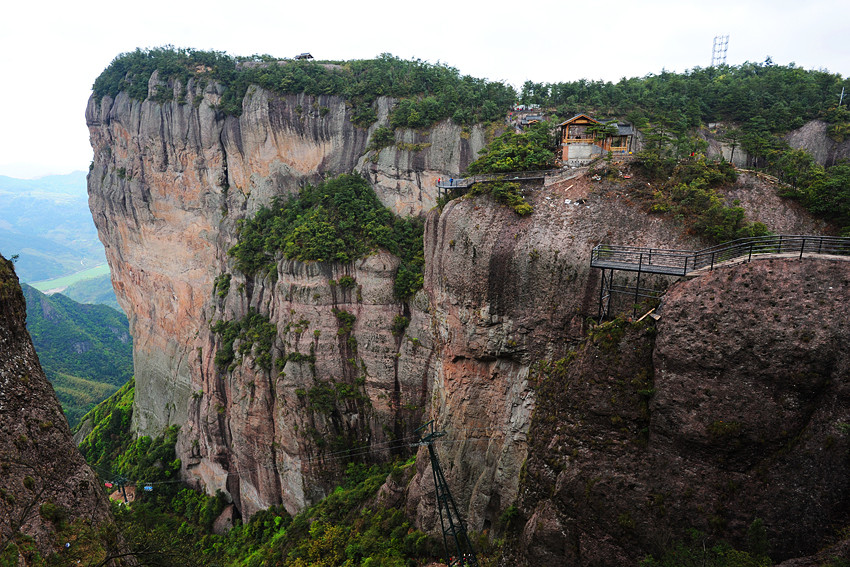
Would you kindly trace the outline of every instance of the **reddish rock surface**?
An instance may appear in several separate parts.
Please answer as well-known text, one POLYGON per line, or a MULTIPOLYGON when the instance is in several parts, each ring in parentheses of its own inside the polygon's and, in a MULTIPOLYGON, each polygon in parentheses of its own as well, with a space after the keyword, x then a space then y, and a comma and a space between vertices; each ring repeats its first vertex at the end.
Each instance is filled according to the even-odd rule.
MULTIPOLYGON (((181 426, 178 448, 185 478, 210 491, 225 490, 245 517, 268 505, 283 504, 291 513, 323 496, 339 477, 343 452, 362 447, 369 458, 383 459, 408 450, 416 426, 430 418, 448 434, 436 443, 449 482, 472 530, 496 529, 500 515, 519 498, 526 517, 522 551, 533 564, 565 557, 595 565, 661 548, 689 524, 737 536, 755 512, 785 535, 788 553, 794 553, 796 532, 744 498, 765 487, 746 484, 760 452, 740 448, 768 429, 764 450, 778 460, 783 441, 771 430, 781 419, 764 417, 758 431, 700 401, 704 414, 692 415, 702 382, 718 379, 713 373, 665 382, 698 355, 738 353, 737 343, 724 342, 725 329, 742 321, 694 321, 700 309, 691 305, 680 329, 664 330, 686 298, 665 300, 657 350, 651 338, 637 333, 634 345, 610 347, 618 356, 582 357, 561 373, 569 377, 569 389, 542 390, 538 362, 559 359, 585 335, 599 297, 599 275, 588 267, 591 248, 600 243, 697 249, 707 245, 669 217, 647 214, 644 199, 653 190, 639 174, 609 182, 564 172, 558 182, 525 193, 536 211, 525 219, 485 196, 458 198, 436 211, 433 179, 459 174, 484 144, 483 130, 474 128, 469 137, 449 121, 434 126, 420 151, 405 151, 402 144, 367 153, 368 132, 351 125, 345 101, 331 97, 274 96, 259 89, 248 92, 241 117, 224 117, 214 111, 220 92, 211 84, 202 92, 190 83, 186 104, 130 101, 126 96, 90 102, 87 117, 96 157, 88 185, 92 209, 111 266, 117 295, 128 313, 134 335, 136 374, 136 428, 148 434, 174 422, 181 426), (236 242, 236 224, 279 195, 294 194, 299 184, 354 170, 364 174, 384 203, 398 213, 427 215, 425 289, 406 304, 397 303, 390 292, 397 259, 381 252, 347 266, 277 260, 275 277, 246 278, 234 272, 227 250, 236 242), (223 370, 213 364, 220 339, 209 328, 219 320, 238 321, 254 309, 276 326, 271 369, 263 369, 249 352, 223 370), (310 392, 317 385, 341 386, 346 395, 327 406, 310 392), (664 337, 689 334, 718 346, 695 352, 664 337), (213 287, 215 277, 231 272, 230 290, 220 298, 213 287), (399 314, 411 319, 403 337, 391 334, 392 320, 399 314), (334 311, 342 309, 355 318, 347 331, 334 311), (347 275, 357 285, 344 289, 330 283, 347 275), (326 114, 302 109, 327 107, 326 114)), ((749 207, 770 210, 764 220, 785 229, 818 230, 818 225, 773 197, 773 188, 745 181, 729 193, 749 207)), ((406 499, 408 511, 426 530, 436 526, 431 467, 421 451, 406 499)), ((728 368, 746 398, 764 396, 766 386, 746 369, 759 360, 745 357, 728 368)), ((805 312, 781 314, 773 328, 790 335, 802 316, 814 322, 825 316, 820 296, 805 312)), ((782 419, 803 428, 796 407, 804 395, 790 387, 782 419)), ((832 338, 814 334, 801 349, 821 348, 805 360, 820 360, 832 338)), ((767 307, 753 288, 722 301, 767 307)), ((759 356, 781 352, 766 336, 752 346, 759 356)), ((397 130, 397 142, 424 143, 423 133, 397 130)), ((719 405, 736 416, 751 409, 739 399, 719 405)), ((392 100, 377 101, 378 125, 385 124, 392 100)), ((716 273, 677 287, 690 291, 717 277, 716 273)), ((723 382, 708 389, 732 398, 733 387, 723 382)), ((829 443, 846 443, 839 426, 829 443)), ((789 366, 796 355, 785 353, 778 368, 789 366)), ((667 285, 658 278, 642 280, 646 286, 667 285)), ((824 528, 808 526, 815 541, 824 528)), ((629 297, 618 306, 631 310, 629 297)))

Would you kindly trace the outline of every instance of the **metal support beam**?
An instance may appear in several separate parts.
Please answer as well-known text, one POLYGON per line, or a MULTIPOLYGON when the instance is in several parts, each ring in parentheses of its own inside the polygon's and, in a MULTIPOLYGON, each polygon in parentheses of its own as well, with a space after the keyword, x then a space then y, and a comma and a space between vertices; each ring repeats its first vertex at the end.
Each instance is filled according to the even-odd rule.
POLYGON ((434 421, 432 420, 417 429, 417 433, 431 425, 431 432, 424 436, 415 445, 420 446, 427 445, 431 462, 435 485, 436 496, 443 539, 446 564, 450 567, 479 567, 476 555, 467 534, 466 527, 451 494, 433 445, 434 439, 446 435, 445 431, 437 432, 433 430, 434 421), (450 542, 454 543, 451 551, 450 542), (454 556, 449 552, 454 551, 454 556))

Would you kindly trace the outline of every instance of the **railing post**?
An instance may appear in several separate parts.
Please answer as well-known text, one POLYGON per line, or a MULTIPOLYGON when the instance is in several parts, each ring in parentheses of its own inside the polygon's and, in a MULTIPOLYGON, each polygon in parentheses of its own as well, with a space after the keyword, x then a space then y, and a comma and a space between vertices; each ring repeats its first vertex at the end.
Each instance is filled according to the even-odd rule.
POLYGON ((715 252, 712 252, 711 258, 711 262, 710 271, 713 271, 713 268, 715 256, 715 252))
POLYGON ((780 235, 779 238, 779 249, 777 253, 780 254, 782 253, 782 235, 780 235))
POLYGON ((806 239, 803 236, 802 240, 799 259, 802 260, 805 244, 806 239))
POLYGON ((822 249, 823 238, 822 235, 819 239, 818 254, 820 254, 822 249))
POLYGON ((748 263, 751 261, 753 245, 753 242, 750 242, 749 245, 749 250, 748 263))
POLYGON ((640 279, 642 267, 642 263, 643 253, 641 253, 639 257, 638 275, 636 283, 635 292, 633 312, 633 316, 636 316, 636 312, 639 294, 640 279))
POLYGON ((603 315, 603 305, 605 286, 605 268, 602 268, 600 287, 599 304, 599 309, 598 314, 599 322, 601 323, 603 315))

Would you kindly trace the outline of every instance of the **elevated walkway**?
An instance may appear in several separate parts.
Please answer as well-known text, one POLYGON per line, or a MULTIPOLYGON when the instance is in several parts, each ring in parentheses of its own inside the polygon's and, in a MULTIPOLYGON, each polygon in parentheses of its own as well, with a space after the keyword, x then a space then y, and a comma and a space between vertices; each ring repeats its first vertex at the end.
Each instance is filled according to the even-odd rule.
POLYGON ((542 179, 557 173, 561 170, 548 170, 525 171, 490 174, 483 174, 465 178, 455 178, 443 179, 436 184, 438 188, 442 189, 451 190, 460 188, 467 189, 478 183, 490 182, 500 180, 511 181, 543 180, 542 179))
POLYGON ((607 317, 612 294, 619 293, 633 295, 636 303, 642 298, 659 297, 660 291, 640 287, 641 275, 648 274, 682 277, 694 277, 723 265, 763 258, 843 257, 850 260, 850 238, 810 235, 776 235, 735 240, 716 246, 697 251, 648 248, 602 244, 594 247, 591 253, 591 267, 601 269, 602 275, 600 290, 599 319, 607 317), (615 270, 638 273, 635 287, 614 285, 613 274, 615 270))

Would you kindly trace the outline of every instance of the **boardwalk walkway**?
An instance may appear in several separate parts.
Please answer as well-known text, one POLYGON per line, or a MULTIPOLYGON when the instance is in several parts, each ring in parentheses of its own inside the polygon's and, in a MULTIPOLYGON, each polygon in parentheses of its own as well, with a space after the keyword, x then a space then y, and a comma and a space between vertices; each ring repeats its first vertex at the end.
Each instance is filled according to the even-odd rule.
POLYGON ((511 172, 492 174, 483 174, 465 178, 456 178, 442 179, 437 183, 437 187, 441 189, 455 189, 462 188, 467 189, 476 183, 495 181, 499 180, 512 181, 543 180, 542 179, 557 173, 561 170, 545 170, 531 171, 511 172))
POLYGON ((764 255, 777 255, 792 256, 817 255, 850 256, 850 238, 810 235, 778 235, 772 236, 740 239, 698 251, 674 250, 611 245, 604 244, 594 247, 591 254, 591 267, 668 275, 685 276, 695 275, 703 270, 711 270, 718 264, 744 258, 748 260, 764 255))
POLYGON ((697 276, 721 265, 761 258, 790 257, 843 257, 850 261, 850 238, 810 235, 778 235, 740 239, 698 251, 677 250, 623 246, 603 244, 594 247, 591 253, 591 267, 602 270, 599 301, 599 320, 608 316, 611 296, 615 293, 633 295, 636 304, 641 298, 652 298, 660 296, 660 291, 641 287, 641 275, 646 274, 656 274, 670 276, 697 276), (634 287, 614 284, 613 274, 615 270, 637 272, 637 279, 634 287))

